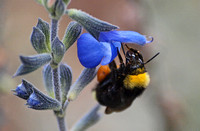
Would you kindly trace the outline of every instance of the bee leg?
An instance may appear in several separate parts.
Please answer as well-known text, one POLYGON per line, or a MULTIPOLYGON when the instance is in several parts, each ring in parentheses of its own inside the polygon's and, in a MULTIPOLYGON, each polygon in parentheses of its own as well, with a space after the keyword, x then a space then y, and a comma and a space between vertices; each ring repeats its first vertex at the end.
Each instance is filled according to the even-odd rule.
POLYGON ((120 66, 119 70, 122 74, 124 72, 125 66, 121 55, 118 49, 117 48, 118 57, 120 62, 120 66))
POLYGON ((113 113, 113 110, 111 108, 107 107, 106 106, 105 113, 105 114, 109 114, 113 113))
POLYGON ((117 50, 118 57, 121 65, 122 63, 123 65, 123 60, 121 55, 118 49, 117 50))
POLYGON ((110 64, 109 62, 109 67, 111 70, 111 74, 112 76, 111 75, 113 85, 117 79, 117 67, 115 61, 113 60, 110 64))
POLYGON ((116 69, 117 69, 117 66, 115 61, 113 60, 110 64, 109 62, 109 67, 111 70, 116 69))

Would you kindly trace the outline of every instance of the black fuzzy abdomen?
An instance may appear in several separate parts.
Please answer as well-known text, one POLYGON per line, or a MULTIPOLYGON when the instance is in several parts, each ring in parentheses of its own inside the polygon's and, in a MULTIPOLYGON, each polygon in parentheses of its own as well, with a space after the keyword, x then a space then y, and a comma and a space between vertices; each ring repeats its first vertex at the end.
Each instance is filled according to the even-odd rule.
POLYGON ((96 97, 98 102, 102 105, 106 106, 114 111, 121 111, 129 107, 132 103, 135 98, 142 94, 145 88, 137 88, 137 87, 132 90, 125 89, 123 85, 123 79, 114 82, 114 83, 110 80, 112 79, 107 78, 102 82, 98 84, 95 90, 96 92, 96 97))

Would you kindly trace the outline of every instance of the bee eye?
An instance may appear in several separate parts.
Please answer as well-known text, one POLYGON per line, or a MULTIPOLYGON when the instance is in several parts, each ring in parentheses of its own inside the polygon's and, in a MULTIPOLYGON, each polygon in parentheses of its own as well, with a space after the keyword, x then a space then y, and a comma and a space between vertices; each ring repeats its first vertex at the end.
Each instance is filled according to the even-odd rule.
POLYGON ((127 51, 126 56, 126 58, 130 58, 132 55, 133 54, 129 51, 127 51))

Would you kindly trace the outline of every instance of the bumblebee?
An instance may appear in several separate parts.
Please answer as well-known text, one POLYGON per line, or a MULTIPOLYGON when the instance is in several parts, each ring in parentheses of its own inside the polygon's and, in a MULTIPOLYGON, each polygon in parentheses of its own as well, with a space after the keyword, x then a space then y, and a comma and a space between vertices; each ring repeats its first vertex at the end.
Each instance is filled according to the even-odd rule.
POLYGON ((120 63, 119 67, 118 68, 114 60, 108 65, 110 66, 101 66, 98 71, 97 74, 97 78, 99 82, 95 89, 94 90, 95 97, 100 104, 104 106, 106 106, 105 113, 105 114, 109 114, 113 112, 120 112, 128 108, 137 97, 141 95, 149 84, 150 80, 149 74, 148 73, 145 67, 145 64, 147 63, 157 56, 160 53, 158 53, 146 62, 144 63, 142 54, 137 50, 132 48, 130 48, 126 45, 127 46, 128 50, 125 54, 124 49, 125 48, 122 48, 126 59, 126 63, 124 63, 122 57, 118 50, 118 55, 120 63))

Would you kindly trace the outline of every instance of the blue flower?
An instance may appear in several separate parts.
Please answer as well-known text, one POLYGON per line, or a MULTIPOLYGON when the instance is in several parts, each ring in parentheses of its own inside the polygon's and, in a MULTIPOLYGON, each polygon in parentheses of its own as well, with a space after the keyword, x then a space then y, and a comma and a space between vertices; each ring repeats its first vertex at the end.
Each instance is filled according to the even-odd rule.
POLYGON ((40 101, 35 93, 32 93, 28 99, 27 102, 27 106, 28 104, 30 108, 36 107, 41 105, 42 104, 41 101, 40 101))
POLYGON ((81 35, 77 42, 78 57, 82 65, 87 68, 93 68, 100 64, 102 65, 106 65, 113 61, 114 59, 117 55, 117 48, 119 51, 121 47, 121 43, 134 43, 142 46, 153 41, 153 37, 149 42, 145 36, 133 31, 110 31, 108 32, 101 32, 98 40, 96 40, 93 36, 88 33, 85 33, 81 35))
POLYGON ((29 106, 28 107, 33 109, 40 110, 49 110, 47 109, 60 110, 61 108, 61 103, 57 100, 50 97, 35 89, 34 91, 36 91, 32 93, 27 100, 27 104, 25 104, 29 106))
POLYGON ((23 99, 27 100, 31 94, 32 92, 32 90, 30 88, 26 87, 25 83, 23 82, 19 85, 18 85, 16 89, 12 91, 16 93, 13 94, 23 99))

